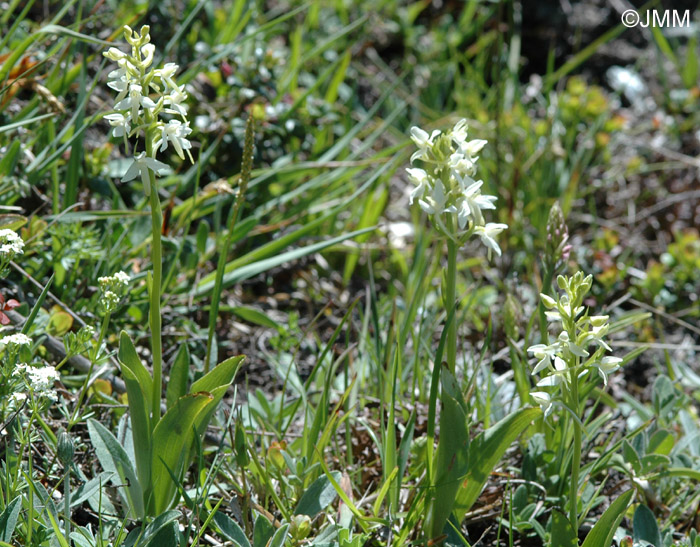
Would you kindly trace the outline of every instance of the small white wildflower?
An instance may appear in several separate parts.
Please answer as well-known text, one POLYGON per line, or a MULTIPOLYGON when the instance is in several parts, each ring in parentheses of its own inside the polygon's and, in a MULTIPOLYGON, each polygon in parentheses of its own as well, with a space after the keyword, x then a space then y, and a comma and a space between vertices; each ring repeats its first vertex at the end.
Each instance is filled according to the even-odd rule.
POLYGON ((0 346, 7 346, 16 348, 20 346, 24 346, 31 345, 32 341, 30 337, 22 333, 18 333, 6 336, 0 339, 0 346))
POLYGON ((539 380, 536 385, 539 387, 548 386, 554 386, 559 385, 563 381, 567 383, 569 379, 568 368, 565 361, 556 355, 554 361, 554 367, 550 369, 550 374, 547 376, 539 380))
POLYGON ((117 62, 127 57, 127 55, 116 47, 110 47, 107 52, 103 53, 104 56, 113 61, 117 62))
POLYGON ((0 229, 0 260, 12 260, 16 255, 23 254, 24 243, 21 237, 15 232, 9 229, 0 229))
POLYGON ((162 68, 154 71, 154 75, 159 78, 168 86, 171 91, 176 90, 181 91, 181 88, 179 88, 173 79, 179 68, 178 64, 172 63, 166 63, 162 68))
POLYGON ((117 138, 122 137, 128 137, 131 130, 131 126, 130 124, 131 118, 130 114, 125 115, 119 112, 110 114, 104 116, 109 122, 112 128, 112 135, 117 138))
POLYGON ((143 183, 146 196, 150 195, 150 184, 149 169, 156 173, 161 170, 169 168, 167 165, 153 158, 146 156, 146 152, 142 152, 133 158, 134 160, 121 180, 125 182, 131 181, 140 175, 143 183))
POLYGON ((49 391, 53 386, 56 380, 60 380, 60 375, 53 366, 45 366, 43 367, 27 367, 27 375, 31 387, 35 393, 40 392, 38 393, 49 391))
POLYGON ((592 364, 593 368, 596 368, 600 376, 603 380, 605 386, 607 386, 608 378, 608 374, 609 374, 619 369, 621 364, 623 360, 620 358, 612 356, 604 356, 599 362, 592 364))
POLYGON ((187 107, 183 103, 187 98, 187 94, 183 91, 184 87, 183 85, 182 88, 178 88, 172 89, 170 93, 164 97, 164 104, 169 106, 164 111, 169 114, 180 115, 185 121, 187 114, 187 107))
POLYGON ((533 369, 532 374, 536 374, 547 368, 550 368, 552 361, 560 349, 560 344, 555 342, 556 343, 550 345, 538 344, 531 346, 527 349, 527 353, 532 353, 539 361, 533 369))
POLYGON ((435 138, 442 133, 438 130, 434 130, 430 136, 428 133, 416 126, 411 128, 411 138, 419 149, 411 157, 410 161, 412 162, 417 159, 428 159, 428 150, 433 146, 435 138))
POLYGON ((416 197, 421 197, 429 187, 428 182, 428 175, 423 169, 415 168, 408 168, 406 170, 409 175, 409 179, 417 185, 410 193, 409 203, 412 204, 416 197))
MULTIPOLYGON (((493 196, 484 195, 480 194, 480 189, 484 181, 473 181, 463 190, 463 194, 459 199, 458 221, 460 228, 464 229, 468 220, 472 220, 475 226, 484 226, 485 220, 481 211, 483 209, 495 209, 494 203, 497 198, 493 196)), ((460 185, 464 185, 464 180, 459 179, 460 185)), ((508 225, 503 225, 506 229, 508 225)), ((498 253, 500 256, 500 249, 498 253)))
POLYGON ((540 391, 533 391, 529 393, 534 400, 540 407, 544 413, 545 418, 551 413, 552 409, 552 399, 549 393, 540 391))
POLYGON ((155 50, 155 45, 150 43, 144 44, 141 48, 141 53, 143 57, 141 63, 143 67, 147 67, 151 65, 153 61, 155 50))
POLYGON ((168 123, 163 125, 160 139, 155 144, 156 149, 160 145, 160 152, 167 150, 168 142, 172 144, 180 158, 184 160, 184 154, 183 150, 186 150, 191 161, 193 161, 190 153, 191 143, 186 138, 192 131, 189 126, 189 122, 184 124, 178 120, 170 120, 168 123))
MULTIPOLYGON (((468 157, 472 157, 479 153, 484 147, 488 141, 481 139, 476 139, 471 141, 463 141, 460 145, 460 149, 463 154, 468 157)), ((473 158, 474 161, 479 158, 473 158)))
POLYGON ((129 83, 129 93, 127 97, 115 104, 115 110, 122 111, 131 110, 131 119, 136 121, 139 117, 141 106, 146 110, 151 110, 156 107, 156 103, 147 96, 143 94, 143 90, 142 86, 136 83, 129 83))
POLYGON ((436 180, 433 187, 432 196, 426 196, 418 201, 420 206, 426 213, 433 215, 437 215, 448 212, 455 212, 455 206, 447 206, 447 197, 444 186, 440 180, 436 180))
POLYGON ((494 237, 509 227, 505 224, 499 223, 488 223, 484 226, 475 226, 475 232, 486 246, 496 252, 497 256, 501 256, 501 250, 494 237))
POLYGON ((125 288, 127 287, 130 280, 130 278, 128 274, 123 271, 119 271, 113 275, 113 278, 121 285, 125 288))

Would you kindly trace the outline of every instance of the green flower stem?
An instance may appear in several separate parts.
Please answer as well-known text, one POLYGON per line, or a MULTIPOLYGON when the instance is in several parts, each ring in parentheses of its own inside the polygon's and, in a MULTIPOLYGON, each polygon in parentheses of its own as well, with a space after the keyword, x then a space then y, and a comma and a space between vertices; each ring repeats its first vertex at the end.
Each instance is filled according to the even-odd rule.
MULTIPOLYGON (((153 427, 160 418, 160 403, 162 388, 162 353, 160 300, 161 296, 162 264, 162 244, 161 240, 162 220, 162 212, 154 172, 149 169, 151 219, 152 229, 152 238, 151 255, 153 268, 150 291, 150 308, 149 319, 151 334, 153 381, 152 407, 153 427)), ((147 133, 146 140, 146 153, 148 157, 154 158, 153 140, 147 133)))
MULTIPOLYGON (((581 422, 572 418, 573 426, 574 440, 571 476, 570 505, 570 519, 574 532, 578 535, 578 516, 577 511, 579 472, 581 462, 582 440, 581 422)), ((579 417, 578 378, 572 374, 570 395, 571 397, 571 407, 577 417, 579 417)))
MULTIPOLYGON (((449 317, 456 305, 456 288, 457 266, 457 244, 452 238, 448 238, 447 242, 448 250, 448 262, 445 286, 444 303, 446 311, 447 317, 449 317)), ((447 348, 447 361, 450 372, 455 376, 456 373, 457 332, 456 308, 455 310, 455 316, 448 326, 448 330, 446 344, 447 348)), ((452 215, 447 215, 447 228, 451 234, 455 234, 455 220, 452 215)), ((439 366, 438 362, 435 366, 439 366)))

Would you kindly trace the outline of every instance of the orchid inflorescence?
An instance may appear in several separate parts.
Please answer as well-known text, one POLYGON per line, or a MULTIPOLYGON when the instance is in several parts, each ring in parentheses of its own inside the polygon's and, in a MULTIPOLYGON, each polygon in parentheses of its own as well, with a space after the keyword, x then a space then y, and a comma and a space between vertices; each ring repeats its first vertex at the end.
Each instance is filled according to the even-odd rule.
POLYGON ((417 199, 422 210, 432 216, 436 228, 445 235, 461 243, 465 242, 472 234, 478 235, 486 246, 500 256, 501 250, 494 237, 507 228, 507 224, 486 222, 482 210, 495 208, 496 197, 482 194, 481 189, 484 181, 472 178, 476 173, 477 155, 488 141, 479 139, 467 141, 467 122, 462 118, 451 130, 444 133, 436 129, 430 134, 416 126, 411 129, 411 138, 418 148, 411 158, 412 165, 417 159, 421 161, 422 168, 413 167, 406 169, 409 177, 416 185, 409 196, 411 205, 417 199), (450 222, 444 221, 451 216, 450 222))
POLYGON ((595 369, 607 386, 608 375, 619 368, 622 359, 604 354, 611 349, 604 339, 609 330, 608 315, 589 316, 582 303, 592 284, 592 276, 578 272, 572 277, 557 276, 557 285, 565 292, 556 299, 541 293, 542 302, 547 310, 545 313, 549 322, 561 322, 561 330, 554 342, 547 344, 537 344, 529 347, 527 351, 538 360, 531 372, 542 376, 536 385, 538 389, 530 393, 532 397, 548 415, 557 399, 557 391, 545 391, 541 388, 563 388, 569 392, 573 383, 595 369), (591 355, 590 346, 597 346, 591 355))
POLYGON ((174 63, 166 63, 162 68, 149 70, 154 58, 155 46, 150 43, 149 26, 142 26, 140 35, 125 25, 124 30, 125 39, 131 46, 131 55, 112 46, 104 55, 118 64, 118 68, 109 73, 108 86, 118 92, 113 113, 104 116, 112 127, 112 136, 123 137, 125 141, 143 130, 147 144, 145 152, 134 150, 134 160, 121 181, 126 182, 141 177, 146 195, 150 194, 149 170, 156 173, 168 166, 155 159, 156 150, 163 152, 171 145, 182 160, 187 155, 192 162, 191 143, 187 138, 192 131, 187 120, 186 93, 184 87, 176 84, 174 77, 179 67, 174 63), (158 117, 166 115, 163 120, 158 117))

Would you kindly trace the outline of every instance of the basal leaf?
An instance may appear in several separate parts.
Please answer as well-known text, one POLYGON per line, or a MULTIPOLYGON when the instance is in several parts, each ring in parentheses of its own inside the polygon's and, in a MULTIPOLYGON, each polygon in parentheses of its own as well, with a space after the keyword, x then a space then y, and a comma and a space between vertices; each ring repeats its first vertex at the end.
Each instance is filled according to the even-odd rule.
POLYGON ((152 394, 153 390, 152 383, 152 377, 141 361, 129 336, 124 330, 120 335, 120 342, 118 354, 118 358, 123 367, 129 368, 140 385, 140 389, 144 400, 145 407, 149 409, 152 407, 152 394))
MULTIPOLYGON (((336 491, 328 477, 324 475, 322 475, 312 483, 306 491, 302 495, 294 511, 294 515, 306 515, 313 518, 333 502, 337 495, 336 491)), ((332 474, 337 483, 341 478, 341 473, 335 470, 332 474)))
POLYGON ((628 490, 619 496, 606 510, 588 534, 582 546, 583 547, 611 547, 615 532, 634 494, 634 490, 628 490))
POLYGON ((150 483, 151 463, 150 455, 151 449, 151 422, 149 412, 149 408, 145 406, 146 402, 139 382, 129 368, 123 366, 122 373, 127 392, 132 432, 134 454, 139 480, 144 487, 150 483))
POLYGON ((10 542, 16 525, 21 507, 21 500, 22 496, 18 496, 8 504, 0 516, 0 541, 10 542))
POLYGON ((87 423, 89 435, 99 461, 105 471, 113 473, 112 482, 120 486, 119 490, 134 513, 133 517, 143 518, 144 514, 143 495, 142 489, 132 465, 126 453, 113 434, 100 423, 90 418, 87 423))
POLYGON ((554 509, 552 515, 552 520, 551 539, 549 547, 578 547, 578 539, 567 516, 559 510, 554 509))
POLYGON ((243 356, 234 356, 220 363, 204 376, 192 384, 190 391, 195 392, 207 391, 210 392, 219 387, 225 385, 229 385, 232 381, 241 363, 245 357, 243 356))
POLYGON ((443 368, 441 372, 441 380, 443 391, 441 400, 440 429, 440 436, 435 457, 435 480, 434 489, 431 493, 432 498, 428 516, 430 538, 436 538, 441 535, 448 519, 453 510, 460 483, 469 468, 469 438, 464 400, 456 381, 453 376, 447 368, 443 368))
POLYGON ((635 510, 633 518, 633 538, 635 543, 643 541, 649 542, 655 547, 662 547, 662 541, 656 518, 651 510, 645 504, 639 504, 635 510))
POLYGON ((521 432, 535 419, 541 415, 542 411, 538 408, 526 408, 513 413, 480 434, 472 441, 469 448, 470 456, 470 466, 468 472, 461 483, 461 487, 458 493, 455 511, 457 522, 461 520, 479 496, 492 470, 498 463, 506 450, 521 432))
POLYGON ((246 537, 244 532, 238 524, 224 513, 217 511, 213 518, 213 519, 223 536, 224 536, 229 540, 234 542, 234 544, 240 547, 251 547, 250 543, 246 537))
POLYGON ((151 496, 153 500, 148 500, 149 506, 154 514, 160 514, 170 506, 176 490, 168 469, 176 476, 180 476, 194 438, 194 429, 197 416, 214 399, 210 393, 200 392, 187 395, 178 399, 172 407, 168 409, 153 431, 152 452, 151 496))
POLYGON ((177 353, 170 371, 169 380, 166 387, 166 397, 167 407, 169 408, 181 397, 187 393, 187 388, 190 359, 189 349, 185 342, 180 347, 177 353))

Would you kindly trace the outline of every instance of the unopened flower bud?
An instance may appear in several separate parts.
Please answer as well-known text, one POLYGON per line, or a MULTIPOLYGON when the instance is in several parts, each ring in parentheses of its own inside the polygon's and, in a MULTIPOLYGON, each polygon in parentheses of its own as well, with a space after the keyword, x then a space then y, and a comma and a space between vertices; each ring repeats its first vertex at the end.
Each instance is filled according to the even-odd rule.
POLYGON ((558 202, 554 202, 550 210, 547 225, 547 233, 544 259, 546 267, 553 269, 557 267, 560 263, 568 258, 571 246, 567 244, 569 236, 568 231, 563 212, 558 202))
POLYGON ((62 464, 66 467, 71 463, 74 455, 74 444, 72 438, 67 432, 64 431, 59 434, 57 441, 57 455, 62 464))
POLYGON ((511 339, 516 341, 519 337, 519 331, 518 326, 522 311, 520 305, 510 292, 506 297, 504 308, 504 328, 506 335, 511 339))

